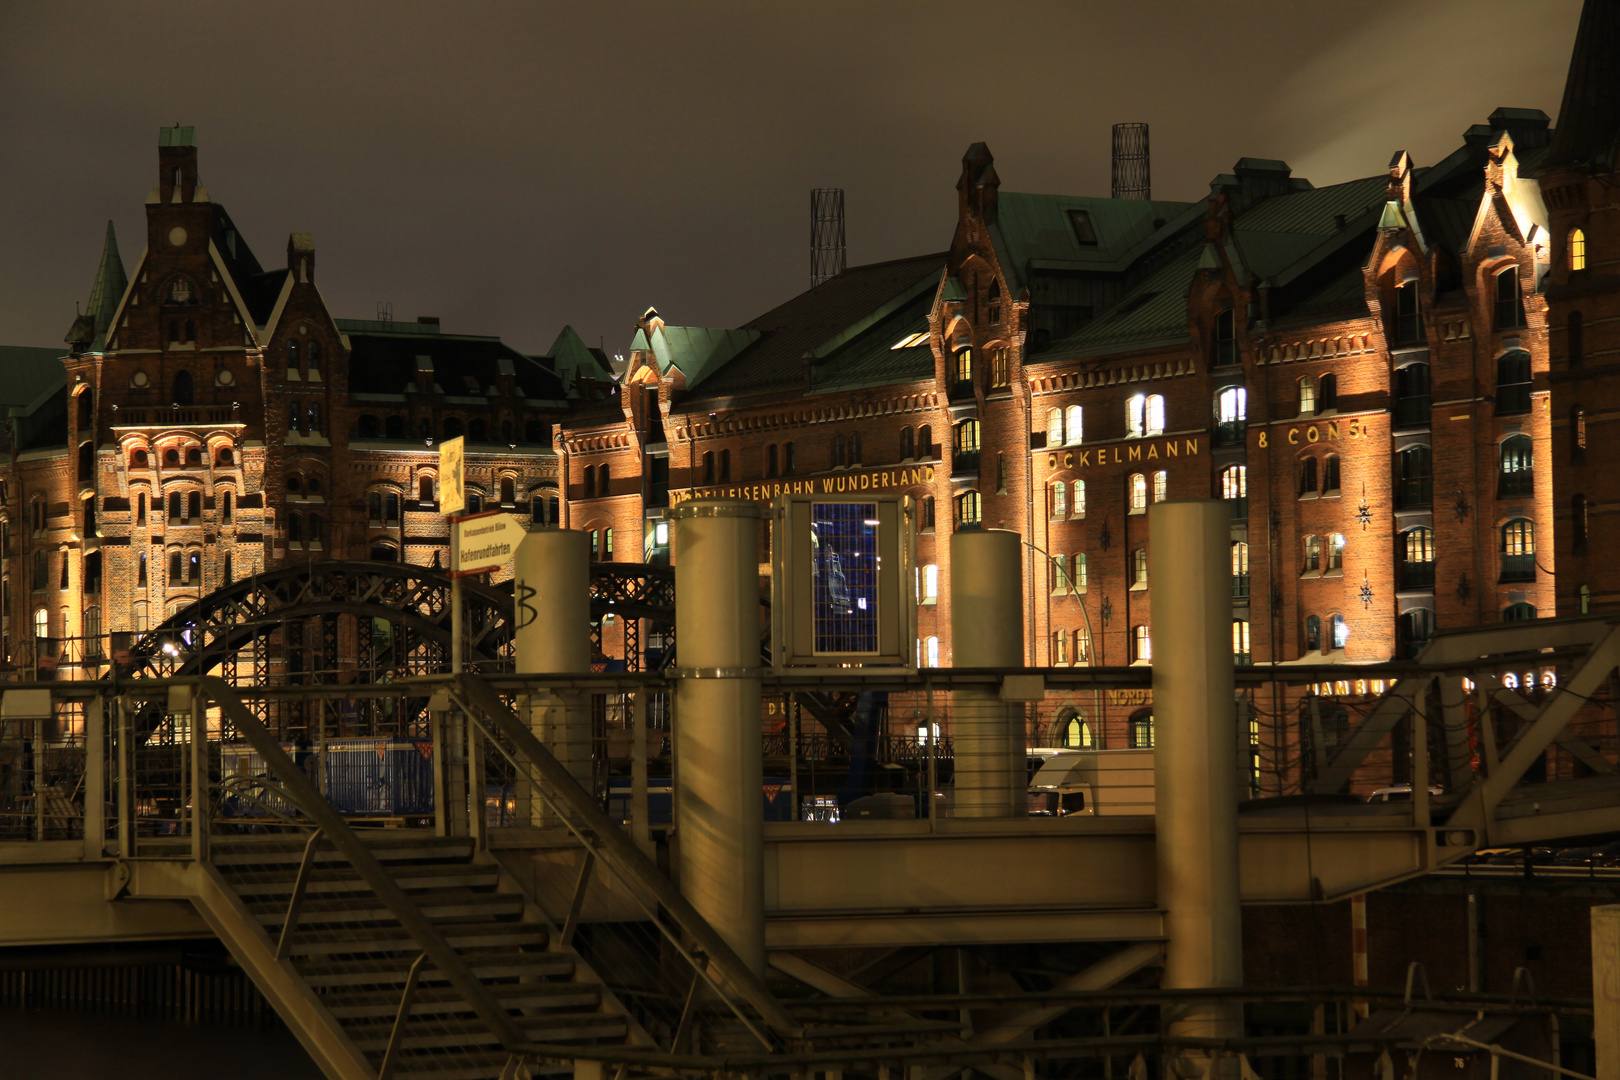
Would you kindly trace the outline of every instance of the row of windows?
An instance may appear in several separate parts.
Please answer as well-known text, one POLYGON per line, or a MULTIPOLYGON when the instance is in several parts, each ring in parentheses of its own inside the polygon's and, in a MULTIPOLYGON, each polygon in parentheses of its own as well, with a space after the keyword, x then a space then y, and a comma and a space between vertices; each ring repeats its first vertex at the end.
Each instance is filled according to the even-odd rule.
MULTIPOLYGON (((493 441, 516 446, 519 428, 510 420, 500 421, 498 440, 492 440, 490 424, 486 419, 476 417, 464 422, 458 417, 448 417, 443 420, 441 430, 445 439, 463 436, 471 443, 485 443, 493 441)), ((407 417, 396 415, 382 417, 367 413, 356 417, 355 436, 359 438, 405 439, 407 430, 407 417)), ((523 444, 550 445, 551 424, 542 420, 528 420, 521 427, 523 444)), ((430 418, 420 418, 417 422, 416 437, 426 440, 434 437, 434 425, 430 418)))
POLYGON ((1307 535, 1303 541, 1304 553, 1303 573, 1315 572, 1341 570, 1343 566, 1343 560, 1346 543, 1343 534, 1333 533, 1325 536, 1307 535))
MULTIPOLYGON (((183 464, 187 466, 201 466, 203 462, 203 449, 199 446, 192 446, 184 449, 183 455, 180 447, 169 447, 163 451, 163 464, 167 467, 179 467, 183 464)), ((149 466, 149 454, 147 448, 137 447, 130 451, 130 464, 132 468, 143 469, 149 466)), ((234 449, 227 445, 218 447, 214 455, 215 465, 228 466, 234 464, 234 449)))
MULTIPOLYGON (((953 396, 970 391, 974 385, 976 366, 975 353, 971 347, 958 349, 954 355, 953 396)), ((997 346, 990 350, 990 363, 986 374, 990 391, 1010 386, 1010 369, 1009 354, 1006 347, 997 346)), ((999 322, 999 304, 992 301, 990 323, 999 322)), ((992 283, 992 290, 999 290, 999 283, 992 283)))
POLYGON ((1049 663, 1054 666, 1074 665, 1079 666, 1089 665, 1091 661, 1091 640, 1089 632, 1084 628, 1077 628, 1071 632, 1067 629, 1058 629, 1052 632, 1050 642, 1049 663))

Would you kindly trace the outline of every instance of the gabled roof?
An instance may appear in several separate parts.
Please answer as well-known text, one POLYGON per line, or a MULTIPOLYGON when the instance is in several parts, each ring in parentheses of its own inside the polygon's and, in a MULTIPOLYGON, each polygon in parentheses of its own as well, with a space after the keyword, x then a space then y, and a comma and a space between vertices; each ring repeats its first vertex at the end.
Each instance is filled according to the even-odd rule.
POLYGON ((1547 164, 1551 167, 1614 168, 1616 161, 1616 144, 1620 137, 1620 5, 1610 0, 1587 0, 1582 12, 1547 164))
POLYGON ((656 328, 649 342, 661 375, 667 376, 672 369, 680 371, 686 378, 688 387, 692 388, 717 371, 760 336, 758 331, 692 327, 665 326, 656 328))
POLYGON ((532 358, 553 372, 571 399, 583 396, 579 383, 581 377, 603 380, 612 378, 612 371, 600 351, 587 346, 571 325, 565 325, 547 354, 532 358))
POLYGON ((679 402, 677 408, 689 412, 716 400, 748 395, 812 391, 812 371, 822 364, 838 371, 841 381, 859 378, 856 369, 844 361, 844 350, 862 347, 861 342, 883 339, 891 345, 900 333, 890 334, 885 322, 922 296, 931 302, 945 265, 945 253, 940 253, 849 268, 837 276, 789 300, 740 328, 749 338, 748 345, 706 376, 699 390, 679 402))
POLYGON ((1015 294, 1026 284, 1029 269, 1084 270, 1122 270, 1149 239, 1173 226, 1181 216, 1199 211, 1199 204, 1158 200, 1141 200, 1029 194, 1003 191, 998 193, 996 219, 989 229, 996 254, 1015 294), (1096 242, 1086 243, 1081 233, 1088 227, 1096 242))
POLYGON ((45 348, 21 346, 0 346, 0 409, 25 409, 37 403, 42 396, 52 390, 66 385, 66 371, 62 361, 63 350, 59 348, 45 348))
POLYGON ((495 337, 444 334, 439 332, 350 332, 349 388, 351 392, 397 395, 415 390, 419 356, 431 367, 434 382, 448 396, 482 396, 498 384, 501 373, 511 373, 525 398, 560 401, 565 393, 555 374, 495 337))
POLYGON ((118 306, 128 286, 128 279, 119 254, 113 222, 109 219, 101 259, 84 314, 93 320, 93 336, 90 345, 91 351, 99 352, 104 350, 107 334, 118 306))

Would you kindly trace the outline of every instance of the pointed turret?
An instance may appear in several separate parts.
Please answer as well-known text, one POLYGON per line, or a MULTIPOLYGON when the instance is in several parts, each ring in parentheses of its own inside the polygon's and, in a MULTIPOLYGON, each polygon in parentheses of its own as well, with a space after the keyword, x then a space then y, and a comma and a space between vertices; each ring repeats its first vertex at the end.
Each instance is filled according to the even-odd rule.
POLYGON ((102 254, 87 307, 76 319, 65 340, 77 352, 98 352, 104 349, 108 331, 117 308, 128 286, 128 280, 118 249, 113 222, 109 219, 102 254))
POLYGON ((1620 135, 1620 4, 1612 0, 1586 0, 1580 21, 1549 156, 1542 171, 1563 167, 1585 170, 1605 170, 1615 168, 1616 137, 1620 135))

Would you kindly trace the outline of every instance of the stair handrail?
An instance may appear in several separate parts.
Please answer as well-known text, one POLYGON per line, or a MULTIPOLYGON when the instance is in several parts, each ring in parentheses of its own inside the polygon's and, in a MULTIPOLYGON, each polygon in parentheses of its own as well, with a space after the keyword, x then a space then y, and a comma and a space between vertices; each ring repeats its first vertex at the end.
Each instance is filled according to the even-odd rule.
MULTIPOLYGON (((558 815, 566 826, 583 844, 597 843, 607 864, 631 889, 640 888, 670 915, 677 927, 697 944, 728 986, 733 987, 777 1034, 793 1038, 802 1033, 802 1025, 793 1020, 763 982, 652 861, 597 804, 568 769, 551 754, 527 726, 515 716, 489 685, 476 675, 464 673, 450 678, 450 693, 470 715, 483 717, 535 768, 556 798, 577 816, 592 836, 588 838, 568 814, 558 815)), ((697 973, 712 984, 702 964, 694 964, 697 973)))
POLYGON ((342 854, 446 978, 508 1050, 524 1044, 525 1037, 479 979, 396 882, 339 813, 323 797, 306 774, 290 758, 260 720, 219 676, 199 676, 172 680, 171 685, 195 685, 204 698, 213 702, 253 747, 322 835, 342 854))

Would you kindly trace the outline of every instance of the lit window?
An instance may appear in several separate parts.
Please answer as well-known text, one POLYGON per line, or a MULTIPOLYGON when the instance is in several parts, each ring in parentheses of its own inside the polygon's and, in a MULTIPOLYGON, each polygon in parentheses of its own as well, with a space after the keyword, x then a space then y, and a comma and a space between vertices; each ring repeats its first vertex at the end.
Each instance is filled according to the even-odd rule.
POLYGON ((1072 482, 1071 512, 1074 517, 1084 517, 1086 512, 1086 492, 1085 481, 1077 479, 1072 482))
POLYGON ((982 501, 979 491, 967 491, 956 500, 957 506, 957 520, 960 525, 978 524, 981 520, 982 514, 982 501))
POLYGON ((1243 423, 1246 419, 1246 390, 1242 387, 1228 387, 1220 392, 1217 398, 1217 412, 1220 423, 1243 423))
POLYGON ((1307 376, 1299 379, 1299 414, 1309 414, 1316 412, 1317 392, 1317 380, 1313 377, 1307 376))
POLYGON ((1148 626, 1139 624, 1133 628, 1133 660, 1139 662, 1151 662, 1152 656, 1152 651, 1150 630, 1148 626))
POLYGON ((1066 630, 1060 629, 1053 632, 1053 665, 1068 665, 1068 634, 1066 630))
POLYGON ((1575 228, 1570 231, 1568 245, 1569 257, 1569 271, 1578 271, 1586 269, 1586 240, 1583 229, 1575 228))
POLYGON ((1337 650, 1345 649, 1349 636, 1349 630, 1347 622, 1342 615, 1336 614, 1331 617, 1330 623, 1332 636, 1332 647, 1337 650))
POLYGON ((1146 475, 1141 473, 1131 474, 1129 485, 1130 512, 1134 514, 1145 512, 1148 500, 1148 487, 1146 475))
POLYGON ((49 637, 49 620, 48 609, 41 607, 34 612, 34 623, 35 637, 41 639, 49 637))
POLYGON ((1066 518, 1067 514, 1067 497, 1068 487, 1066 482, 1060 480, 1051 485, 1049 489, 1049 517, 1056 519, 1066 518))
POLYGON ((1140 713, 1131 717, 1129 721, 1129 744, 1131 749, 1145 749, 1154 747, 1154 716, 1150 713, 1140 713))
POLYGON ((1222 498, 1229 501, 1246 500, 1246 466, 1240 465, 1234 465, 1224 469, 1221 475, 1222 498))
POLYGON ((1066 555, 1056 555, 1051 558, 1051 591, 1055 594, 1065 593, 1069 590, 1070 580, 1066 555))
POLYGON ((1304 568, 1306 572, 1320 571, 1321 565, 1321 538, 1315 534, 1305 537, 1304 542, 1305 555, 1304 568))
POLYGON ((959 384, 971 384, 973 376, 973 350, 969 348, 964 348, 956 353, 956 379, 959 384))
POLYGON ((1074 554, 1072 561, 1072 575, 1075 591, 1080 592, 1086 591, 1088 583, 1087 555, 1083 552, 1074 554))
POLYGON ((1145 587, 1148 583, 1148 553, 1146 548, 1137 548, 1133 553, 1132 559, 1133 575, 1133 584, 1145 587))
POLYGON ((1064 421, 1062 409, 1057 408, 1050 408, 1047 414, 1047 446, 1052 447, 1062 445, 1064 441, 1064 421))
POLYGON ((1081 443, 1083 434, 1082 407, 1078 405, 1072 405, 1067 408, 1065 415, 1065 442, 1072 445, 1081 443))
POLYGON ((1126 401, 1127 419, 1127 437, 1142 437, 1146 430, 1146 396, 1139 394, 1131 397, 1126 401))
POLYGON ((1306 651, 1319 651, 1321 647, 1321 618, 1316 615, 1310 615, 1305 619, 1304 624, 1305 647, 1306 651))
POLYGON ((1153 502, 1164 502, 1168 497, 1168 471, 1160 470, 1153 473, 1153 502))
POLYGON ((937 600, 939 575, 938 566, 933 563, 922 567, 922 599, 924 603, 933 603, 937 600))
POLYGON ((925 667, 937 668, 940 664, 939 639, 934 635, 924 640, 924 653, 925 667))
POLYGON ((1240 664, 1248 664, 1250 657, 1250 625, 1248 621, 1243 619, 1233 619, 1232 624, 1232 645, 1235 661, 1240 664))
POLYGON ((1327 539, 1327 562, 1326 569, 1331 570, 1342 569, 1345 544, 1344 535, 1335 533, 1329 535, 1327 539))
POLYGON ((1010 385, 1010 368, 1008 356, 1008 349, 1004 347, 998 347, 992 353, 992 386, 996 388, 1003 388, 1010 385))

